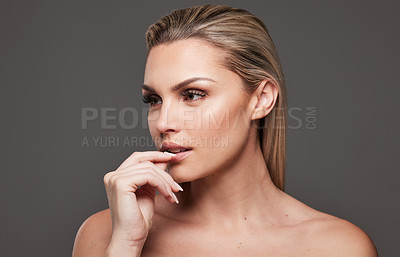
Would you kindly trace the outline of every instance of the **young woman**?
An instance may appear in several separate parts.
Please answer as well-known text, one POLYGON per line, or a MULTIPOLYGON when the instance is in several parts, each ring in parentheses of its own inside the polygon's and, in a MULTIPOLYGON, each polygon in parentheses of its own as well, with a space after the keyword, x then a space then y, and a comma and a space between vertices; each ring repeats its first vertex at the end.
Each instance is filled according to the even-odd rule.
POLYGON ((174 11, 149 27, 146 34, 148 53, 142 90, 145 102, 149 104, 148 122, 151 135, 159 151, 135 152, 115 170, 106 174, 104 180, 110 208, 93 215, 83 223, 76 237, 73 253, 74 257, 170 256, 174 257, 209 256, 334 256, 375 257, 377 253, 374 245, 366 233, 349 222, 311 208, 284 193, 285 143, 287 108, 284 78, 277 52, 264 23, 247 11, 226 6, 204 5, 174 11))

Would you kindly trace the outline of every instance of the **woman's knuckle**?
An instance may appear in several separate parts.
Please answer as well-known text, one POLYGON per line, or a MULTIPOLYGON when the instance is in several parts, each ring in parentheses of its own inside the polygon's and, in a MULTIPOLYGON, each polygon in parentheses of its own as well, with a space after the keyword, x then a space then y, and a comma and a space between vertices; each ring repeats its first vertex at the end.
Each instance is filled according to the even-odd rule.
POLYGON ((156 177, 156 176, 152 170, 150 169, 146 169, 144 172, 148 178, 153 179, 157 178, 156 177))
POLYGON ((107 184, 109 183, 110 178, 113 174, 113 172, 109 172, 105 174, 103 178, 104 183, 107 184))
POLYGON ((117 174, 113 174, 115 175, 110 176, 109 180, 109 184, 113 185, 113 183, 114 185, 119 177, 117 174))

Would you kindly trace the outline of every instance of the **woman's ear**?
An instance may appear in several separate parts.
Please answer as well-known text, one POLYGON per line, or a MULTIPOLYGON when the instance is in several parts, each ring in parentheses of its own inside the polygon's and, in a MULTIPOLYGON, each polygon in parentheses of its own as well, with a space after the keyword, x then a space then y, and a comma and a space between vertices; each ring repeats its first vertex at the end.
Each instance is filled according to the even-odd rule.
POLYGON ((273 108, 277 99, 278 95, 278 86, 274 79, 269 78, 264 80, 263 80, 253 94, 253 98, 255 99, 256 104, 253 111, 252 115, 252 119, 255 120, 256 119, 260 119, 268 115, 269 113, 273 108))

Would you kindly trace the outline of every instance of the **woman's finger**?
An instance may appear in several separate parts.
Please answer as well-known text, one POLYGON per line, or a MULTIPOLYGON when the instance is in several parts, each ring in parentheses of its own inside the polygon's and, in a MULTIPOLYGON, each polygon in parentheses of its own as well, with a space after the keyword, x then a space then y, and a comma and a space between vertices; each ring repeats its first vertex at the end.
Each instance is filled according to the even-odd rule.
POLYGON ((175 155, 171 153, 166 152, 154 151, 148 151, 144 152, 135 152, 128 157, 117 169, 118 170, 126 167, 133 164, 146 161, 165 162, 169 161, 175 155))
POLYGON ((116 192, 130 192, 134 193, 142 186, 148 184, 158 189, 159 192, 168 200, 174 202, 176 197, 171 188, 171 185, 152 167, 145 167, 141 168, 136 168, 135 170, 124 172, 116 171, 108 173, 105 179, 106 190, 111 193, 116 192))
POLYGON ((157 172, 166 182, 170 184, 172 190, 177 192, 178 191, 183 191, 179 184, 176 183, 169 173, 168 173, 164 170, 163 170, 158 167, 153 163, 149 161, 146 161, 131 165, 130 165, 125 168, 117 171, 123 173, 128 173, 132 174, 132 172, 136 172, 133 170, 148 167, 153 168, 155 172, 157 172))

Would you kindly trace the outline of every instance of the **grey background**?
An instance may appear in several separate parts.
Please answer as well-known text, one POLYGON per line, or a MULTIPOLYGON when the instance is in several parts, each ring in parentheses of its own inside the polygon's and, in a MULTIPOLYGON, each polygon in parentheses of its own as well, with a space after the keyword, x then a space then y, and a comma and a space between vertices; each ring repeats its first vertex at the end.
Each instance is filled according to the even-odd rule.
MULTIPOLYGON (((108 207, 102 179, 105 173, 114 169, 134 151, 154 150, 151 145, 140 145, 97 147, 91 141, 89 147, 82 147, 83 137, 149 137, 146 125, 140 112, 138 124, 134 129, 124 129, 118 121, 106 121, 116 125, 115 129, 102 129, 100 119, 89 122, 87 130, 82 128, 81 109, 90 107, 100 111, 104 108, 115 108, 109 115, 117 115, 125 106, 142 110, 140 87, 142 83, 146 54, 144 34, 149 25, 174 9, 205 3, 200 1, 150 1, 140 4, 133 1, 15 1, 0 1, 1 166, 0 256, 70 256, 75 235, 80 225, 89 215, 108 207)), ((265 22, 278 49, 286 77, 290 114, 288 140, 286 192, 314 208, 348 220, 365 230, 375 242, 381 256, 394 256, 398 253, 399 207, 399 167, 398 163, 399 145, 399 81, 399 17, 397 13, 399 4, 394 1, 211 1, 247 9, 265 22), (315 129, 307 128, 307 120, 316 125, 315 129), (306 110, 315 106, 316 116, 306 110)))

